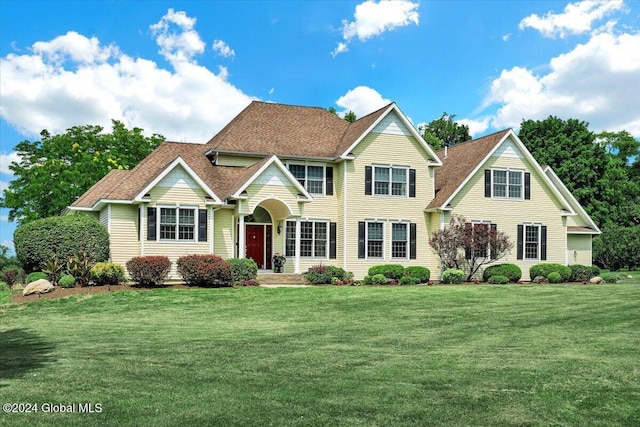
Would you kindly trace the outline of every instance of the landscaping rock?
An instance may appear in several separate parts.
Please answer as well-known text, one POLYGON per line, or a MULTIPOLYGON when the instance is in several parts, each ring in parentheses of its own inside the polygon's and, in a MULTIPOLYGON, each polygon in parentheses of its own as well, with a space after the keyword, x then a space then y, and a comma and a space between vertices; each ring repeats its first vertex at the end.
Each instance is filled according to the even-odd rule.
POLYGON ((543 276, 537 276, 531 281, 534 283, 540 284, 541 283, 547 283, 547 279, 543 276))
POLYGON ((40 294, 50 292, 54 290, 54 286, 48 280, 44 279, 40 279, 26 285, 23 290, 23 296, 24 296, 36 293, 40 294))
POLYGON ((589 282, 592 284, 601 284, 603 281, 602 277, 596 276, 592 278, 591 278, 589 282))

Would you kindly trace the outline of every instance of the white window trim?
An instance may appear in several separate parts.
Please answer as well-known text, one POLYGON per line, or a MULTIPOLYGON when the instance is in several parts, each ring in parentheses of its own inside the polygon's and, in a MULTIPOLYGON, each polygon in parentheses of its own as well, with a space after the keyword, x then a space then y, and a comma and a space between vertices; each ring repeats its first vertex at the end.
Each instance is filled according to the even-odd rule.
POLYGON ((291 161, 286 163, 287 170, 293 174, 289 168, 290 165, 303 166, 305 167, 305 174, 304 183, 303 187, 313 196, 326 196, 326 164, 313 162, 303 162, 291 161), (320 193, 311 192, 308 187, 308 168, 311 167, 322 167, 322 192, 320 193))
POLYGON ((372 164, 371 188, 371 192, 373 196, 378 197, 405 198, 409 198, 409 175, 410 167, 405 165, 381 164, 372 164), (389 169, 389 194, 380 194, 376 193, 376 181, 375 176, 376 168, 385 169, 389 169), (393 175, 393 169, 403 169, 405 172, 405 195, 392 195, 393 175))
POLYGON ((380 220, 365 220, 365 259, 380 260, 385 260, 386 258, 385 250, 386 244, 385 246, 386 228, 386 221, 380 220), (382 224, 382 257, 373 257, 369 256, 369 230, 368 225, 371 223, 378 223, 382 224))
POLYGON ((491 168, 491 195, 492 199, 503 200, 507 200, 520 201, 524 200, 524 186, 525 170, 521 169, 511 168, 491 168), (494 172, 499 171, 507 172, 506 181, 505 196, 497 196, 494 194, 495 182, 495 177, 494 172), (520 197, 509 197, 509 175, 513 172, 521 174, 520 197))
POLYGON ((523 261, 540 261, 541 245, 541 235, 542 223, 523 223, 523 234, 522 238, 523 250, 523 261), (538 230, 537 244, 537 248, 536 252, 537 252, 536 258, 527 258, 527 250, 526 252, 527 242, 526 238, 527 234, 527 227, 536 227, 538 230))
POLYGON ((198 234, 199 226, 198 222, 199 216, 199 206, 189 205, 157 205, 156 207, 158 211, 156 217, 156 241, 162 243, 193 243, 198 242, 198 234), (194 211, 194 239, 179 239, 179 209, 190 210, 194 211), (175 210, 176 216, 175 231, 176 239, 165 239, 160 237, 161 233, 161 223, 162 209, 168 209, 175 210))
MULTIPOLYGON (((330 244, 330 221, 323 219, 301 219, 300 222, 302 228, 302 223, 313 223, 312 240, 312 256, 304 256, 300 253, 300 258, 308 259, 329 260, 330 244), (315 256, 315 245, 316 241, 315 232, 316 232, 315 225, 317 223, 322 223, 326 224, 326 237, 325 256, 315 256)), ((294 227, 294 235, 293 239, 296 240, 295 231, 295 220, 285 220, 285 227, 284 250, 286 258, 291 258, 295 256, 295 254, 289 254, 286 249, 287 249, 287 236, 286 234, 287 226, 290 222, 294 227)), ((300 236, 300 242, 302 239, 300 236)))
POLYGON ((410 245, 410 221, 391 221, 389 229, 390 236, 389 249, 390 259, 395 260, 406 260, 410 259, 410 254, 411 250, 410 245), (405 239, 406 247, 406 257, 395 257, 393 254, 393 244, 395 240, 393 238, 393 224, 402 224, 406 226, 406 241, 405 239))

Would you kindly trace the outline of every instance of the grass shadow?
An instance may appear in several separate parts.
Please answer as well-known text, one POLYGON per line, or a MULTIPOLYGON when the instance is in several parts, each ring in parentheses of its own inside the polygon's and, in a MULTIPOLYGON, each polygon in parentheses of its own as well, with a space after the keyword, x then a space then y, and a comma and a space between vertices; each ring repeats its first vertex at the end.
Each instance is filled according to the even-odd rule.
POLYGON ((39 335, 28 329, 22 328, 0 331, 0 388, 6 386, 2 381, 23 376, 28 372, 40 368, 54 360, 51 354, 54 348, 53 344, 46 341, 39 335))

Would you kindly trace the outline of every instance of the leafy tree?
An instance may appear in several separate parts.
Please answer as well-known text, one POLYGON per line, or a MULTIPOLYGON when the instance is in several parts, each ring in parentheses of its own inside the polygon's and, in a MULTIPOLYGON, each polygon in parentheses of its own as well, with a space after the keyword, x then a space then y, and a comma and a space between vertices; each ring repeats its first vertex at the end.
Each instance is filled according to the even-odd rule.
POLYGON ((443 268, 464 270, 467 274, 467 281, 470 281, 483 265, 488 265, 506 256, 513 249, 513 244, 506 233, 494 229, 487 224, 471 224, 461 215, 453 215, 448 226, 441 230, 437 230, 433 233, 429 243, 441 259, 443 268))
POLYGON ((613 271, 626 267, 630 270, 640 267, 640 235, 640 227, 627 227, 611 226, 603 230, 602 234, 594 238, 593 243, 593 259, 594 263, 603 268, 609 269, 613 271))
POLYGON ((326 111, 327 111, 337 116, 338 114, 336 108, 332 106, 331 106, 326 109, 326 111))
POLYGON ((131 169, 163 141, 163 137, 156 134, 150 137, 145 137, 140 128, 127 129, 122 122, 112 120, 112 133, 104 133, 101 126, 90 125, 71 127, 65 134, 52 135, 46 130, 41 131, 41 141, 22 141, 16 146, 15 150, 22 160, 18 163, 14 162, 9 166, 15 177, 9 184, 0 201, 0 207, 9 208, 9 220, 24 223, 37 219, 61 214, 63 210, 112 169, 131 169))
POLYGON ((8 267, 18 267, 19 263, 15 255, 9 255, 9 248, 4 245, 0 245, 0 271, 8 267))
POLYGON ((357 118, 355 113, 354 112, 350 110, 345 114, 344 119, 345 120, 351 123, 355 121, 356 121, 357 118))
POLYGON ((600 227, 616 225, 628 226, 640 224, 640 182, 634 178, 632 168, 628 163, 639 144, 626 132, 613 133, 605 132, 597 135, 588 130, 588 123, 573 119, 564 120, 551 116, 543 121, 526 120, 521 123, 519 137, 541 165, 550 165, 571 192, 600 227))
POLYGON ((441 117, 419 128, 422 133, 425 140, 430 146, 436 150, 440 149, 445 145, 449 147, 467 141, 471 139, 468 126, 454 122, 456 115, 449 115, 445 111, 441 117))

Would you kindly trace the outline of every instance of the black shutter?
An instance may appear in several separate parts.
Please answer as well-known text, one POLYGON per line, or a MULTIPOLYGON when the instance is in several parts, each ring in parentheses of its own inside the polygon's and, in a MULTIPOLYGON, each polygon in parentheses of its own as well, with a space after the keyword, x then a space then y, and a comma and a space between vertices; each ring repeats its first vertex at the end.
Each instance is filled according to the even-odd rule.
POLYGON ((332 259, 336 259, 337 257, 337 230, 336 223, 331 221, 329 231, 329 258, 332 259))
POLYGON ((141 228, 142 224, 141 213, 141 209, 137 209, 137 240, 140 241, 141 237, 141 228))
POLYGON ((208 230, 207 223, 207 209, 198 209, 198 241, 202 242, 207 240, 207 228, 208 230))
POLYGON ((147 240, 156 240, 157 219, 156 212, 156 208, 147 208, 147 240))
POLYGON ((329 166, 328 165, 325 169, 326 187, 325 194, 328 195, 333 195, 333 167, 329 166))
POLYGON ((365 258, 365 229, 366 223, 364 222, 358 222, 358 258, 365 258))
POLYGON ((490 234, 490 246, 489 250, 490 254, 490 259, 495 259, 495 255, 493 250, 491 250, 491 246, 496 246, 491 244, 495 242, 497 230, 497 224, 495 224, 491 223, 490 226, 491 233, 490 234))
POLYGON ((541 260, 546 260, 547 258, 547 226, 541 226, 540 247, 540 254, 541 260))
POLYGON ((524 243, 523 243, 524 226, 522 225, 518 225, 517 228, 517 259, 522 261, 523 257, 523 249, 524 243))
MULTIPOLYGON (((465 235, 467 234, 465 233, 473 233, 473 227, 471 223, 467 222, 464 227, 465 235)), ((469 247, 465 247, 465 259, 470 260, 471 258, 471 248, 469 247)), ((473 239, 470 240, 473 242, 473 239)))
POLYGON ((491 185, 492 187, 491 178, 491 170, 485 170, 484 173, 485 177, 485 181, 484 196, 487 197, 491 197, 491 185))
POLYGON ((524 177, 524 198, 527 200, 531 199, 531 187, 530 183, 531 179, 530 174, 531 173, 525 172, 524 177))
POLYGON ((371 195, 372 193, 372 167, 370 166, 365 166, 365 195, 371 195))
POLYGON ((417 228, 415 223, 410 223, 410 259, 416 259, 417 257, 417 228))
POLYGON ((416 170, 414 169, 409 169, 409 197, 416 197, 416 170))

